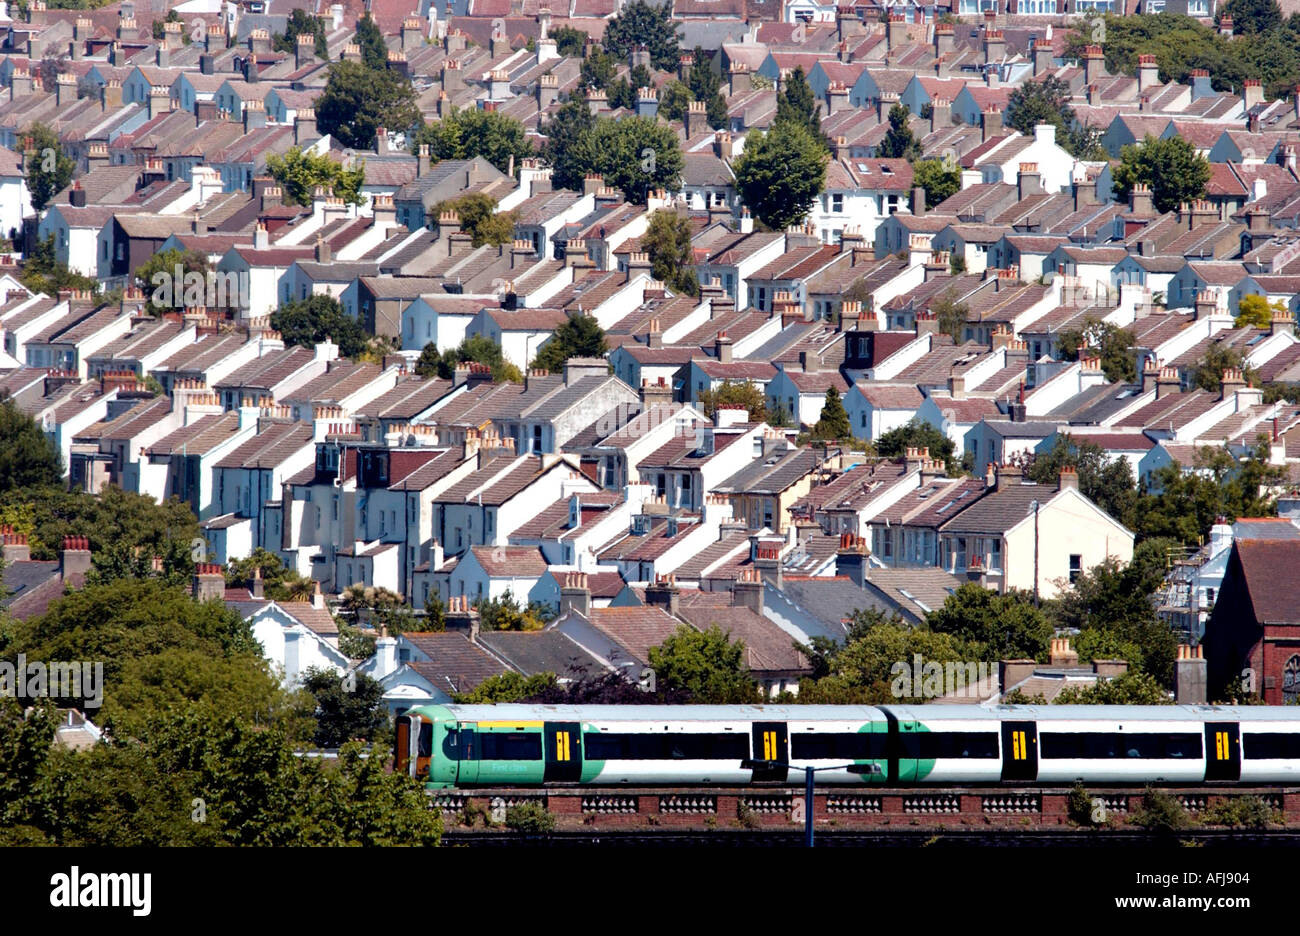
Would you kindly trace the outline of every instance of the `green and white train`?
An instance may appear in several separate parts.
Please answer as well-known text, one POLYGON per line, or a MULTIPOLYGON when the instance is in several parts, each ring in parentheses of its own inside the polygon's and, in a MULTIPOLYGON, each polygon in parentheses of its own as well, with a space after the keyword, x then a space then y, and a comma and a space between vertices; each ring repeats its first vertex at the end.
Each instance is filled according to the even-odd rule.
POLYGON ((432 705, 408 710, 397 719, 395 766, 435 788, 563 784, 620 785, 741 785, 757 782, 803 784, 805 772, 789 768, 818 767, 820 783, 862 785, 1049 783, 1193 784, 1206 782, 1293 783, 1300 781, 1300 709, 1292 707, 1170 706, 702 706, 558 706, 504 704, 496 705, 432 705))

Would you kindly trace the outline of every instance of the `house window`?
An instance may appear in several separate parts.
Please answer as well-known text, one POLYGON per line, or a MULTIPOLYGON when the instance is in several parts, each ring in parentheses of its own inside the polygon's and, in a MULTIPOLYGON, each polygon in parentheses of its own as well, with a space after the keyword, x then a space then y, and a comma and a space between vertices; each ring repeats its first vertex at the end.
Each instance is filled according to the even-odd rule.
POLYGON ((1288 659, 1284 669, 1283 690, 1283 704, 1295 704, 1300 698, 1300 655, 1294 655, 1288 659))
POLYGON ((657 496, 664 496, 666 493, 666 474, 661 473, 656 476, 656 492, 657 496))
POLYGON ((1072 584, 1076 582, 1082 572, 1082 557, 1078 554, 1071 554, 1069 558, 1069 580, 1072 584))
POLYGON ((989 548, 988 569, 992 571, 1000 571, 1002 567, 1002 545, 1000 539, 996 538, 990 540, 989 548))

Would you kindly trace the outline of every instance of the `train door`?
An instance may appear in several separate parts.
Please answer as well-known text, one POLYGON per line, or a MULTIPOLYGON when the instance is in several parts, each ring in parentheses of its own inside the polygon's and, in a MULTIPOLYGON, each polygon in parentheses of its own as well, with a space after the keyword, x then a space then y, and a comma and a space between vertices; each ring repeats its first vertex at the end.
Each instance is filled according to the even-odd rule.
MULTIPOLYGON (((789 764, 788 732, 786 723, 774 722, 755 722, 752 727, 752 741, 753 759, 789 764)), ((783 766, 766 769, 757 769, 753 771, 753 781, 770 781, 785 782, 788 775, 788 768, 783 766)))
POLYGON ((462 722, 459 727, 457 748, 459 760, 457 779, 458 785, 471 785, 477 783, 479 771, 479 742, 477 728, 477 723, 466 723, 462 722))
POLYGON ((579 723, 546 722, 544 726, 545 738, 545 763, 544 782, 577 782, 581 780, 582 762, 581 732, 579 723))
POLYGON ((1038 754, 1036 731, 1036 723, 1031 721, 1004 721, 1001 727, 1003 760, 1002 781, 1033 781, 1037 779, 1038 754))
POLYGON ((1239 723, 1205 723, 1206 760, 1205 781, 1236 781, 1240 779, 1241 763, 1241 752, 1239 732, 1239 723))
POLYGON ((411 727, 412 719, 404 715, 399 715, 396 720, 395 757, 394 764, 395 772, 406 773, 411 776, 415 776, 415 757, 412 748, 413 737, 411 727))

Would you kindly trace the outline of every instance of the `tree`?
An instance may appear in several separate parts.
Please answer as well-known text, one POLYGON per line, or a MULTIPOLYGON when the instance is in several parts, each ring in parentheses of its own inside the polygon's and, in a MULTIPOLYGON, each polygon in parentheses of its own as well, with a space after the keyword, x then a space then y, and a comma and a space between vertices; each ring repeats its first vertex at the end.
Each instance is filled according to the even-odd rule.
POLYGON ((565 362, 571 357, 602 358, 608 351, 603 331, 593 316, 579 313, 571 316, 555 330, 551 338, 544 343, 530 366, 554 373, 562 373, 565 362))
POLYGON ((803 221, 824 187, 829 156, 827 150, 804 128, 790 122, 778 122, 766 133, 750 132, 744 153, 734 168, 738 191, 756 219, 769 229, 782 231, 803 221))
POLYGON ((1135 528, 1138 497, 1135 481, 1128 462, 1122 456, 1109 460, 1101 448, 1081 437, 1065 434, 1056 436, 1051 450, 1036 455, 1027 470, 1028 477, 1037 483, 1052 486, 1058 483, 1061 469, 1068 466, 1077 471, 1080 492, 1129 529, 1135 528))
POLYGON ((420 118, 410 81, 394 70, 372 68, 357 62, 341 61, 330 65, 327 84, 316 104, 318 127, 321 132, 333 135, 343 146, 369 150, 374 144, 378 127, 404 132, 416 125, 420 118))
POLYGON ((932 303, 929 311, 935 318, 939 333, 950 336, 955 343, 961 343, 964 339, 965 328, 970 314, 969 306, 959 301, 955 289, 950 288, 932 303))
POLYGON ((880 435, 875 441, 875 447, 878 454, 888 458, 896 458, 904 456, 908 448, 926 448, 931 459, 943 459, 950 475, 955 473, 956 465, 954 460, 955 442, 944 433, 919 417, 914 417, 908 423, 880 435))
MULTIPOLYGON (((616 80, 618 62, 613 56, 597 45, 586 56, 580 66, 578 87, 583 91, 604 90, 608 92, 616 80)), ((615 106, 612 101, 610 106, 615 106)))
POLYGON ((713 419, 719 407, 723 405, 742 405, 746 407, 751 421, 765 421, 767 416, 765 396, 761 387, 748 380, 728 380, 723 381, 716 389, 705 389, 700 391, 698 395, 700 405, 708 418, 713 419))
POLYGON ((1256 517, 1276 514, 1276 503, 1269 491, 1283 482, 1286 476, 1284 467, 1269 464, 1267 444, 1260 442, 1246 458, 1239 460, 1224 448, 1205 446, 1198 449, 1191 465, 1184 467, 1176 462, 1159 467, 1144 483, 1137 507, 1137 531, 1139 538, 1166 537, 1190 546, 1199 546, 1221 516, 1231 522, 1242 515, 1256 517))
POLYGON ((455 694, 456 704, 492 704, 528 701, 539 694, 558 686, 558 680, 554 673, 545 672, 528 676, 515 672, 509 672, 487 678, 470 691, 455 694))
POLYGON ((848 415, 843 405, 838 390, 831 385, 827 390, 820 418, 811 431, 814 438, 825 440, 842 440, 852 437, 852 430, 848 415))
POLYGON ((42 123, 37 122, 28 126, 22 133, 24 149, 28 153, 26 179, 33 209, 39 214, 48 205, 55 195, 64 189, 72 180, 77 163, 64 152, 60 139, 53 129, 42 123))
POLYGON ((377 70, 386 70, 388 66, 388 50, 380 29, 368 12, 357 23, 357 27, 354 37, 354 41, 360 48, 363 63, 366 67, 377 70))
POLYGON ((708 54, 700 46, 696 46, 692 54, 692 66, 687 78, 687 83, 694 100, 706 102, 706 121, 713 130, 723 129, 727 126, 728 116, 726 97, 722 94, 720 76, 713 71, 708 54))
POLYGON ((1036 125, 1047 124, 1056 127, 1056 142, 1068 149, 1070 130, 1076 119, 1070 103, 1072 96, 1069 84, 1052 74, 1040 79, 1034 79, 1023 82, 1010 93, 1004 116, 1004 125, 1032 138, 1036 125))
POLYGON ((667 0, 661 5, 652 4, 642 0, 633 0, 623 6, 618 14, 608 21, 603 38, 605 48, 617 58, 627 62, 636 51, 643 49, 649 52, 651 64, 657 69, 667 71, 677 68, 681 55, 677 22, 672 19, 672 2, 667 0))
POLYGON ((1212 341, 1191 371, 1189 384, 1194 387, 1217 393, 1220 389, 1224 372, 1230 369, 1240 370, 1247 385, 1257 387, 1261 384, 1261 379, 1258 371, 1250 365, 1243 351, 1219 341, 1212 341))
POLYGON ((497 200, 484 192, 473 192, 454 199, 439 203, 432 212, 434 217, 440 217, 443 212, 455 211, 459 217, 462 231, 471 235, 473 247, 488 245, 498 246, 512 243, 518 212, 496 212, 497 200))
POLYGON ((656 675, 656 683, 671 689, 677 689, 689 694, 691 701, 698 704, 739 704, 756 702, 759 697, 757 687, 744 664, 744 646, 742 642, 734 642, 716 625, 702 631, 683 625, 659 646, 650 648, 648 663, 656 675))
POLYGON ((699 288, 694 269, 694 257, 692 245, 693 226, 688 216, 666 209, 658 209, 651 215, 647 228, 640 241, 641 248, 647 252, 651 265, 652 276, 676 292, 689 295, 698 295, 699 288))
POLYGON ((1278 29, 1283 23, 1283 13, 1277 0, 1229 0, 1221 8, 1221 20, 1224 16, 1231 17, 1234 34, 1263 35, 1278 29))
POLYGON ((417 629, 414 613, 402 595, 381 586, 368 586, 361 583, 354 583, 343 589, 340 611, 351 618, 356 624, 366 626, 375 632, 384 629, 394 635, 417 629))
POLYGON ((904 158, 912 161, 919 158, 921 154, 920 142, 916 139, 909 125, 910 110, 902 103, 894 103, 888 114, 889 129, 877 149, 877 155, 882 158, 904 158))
POLYGON ((1136 356, 1132 333, 1112 323, 1102 321, 1094 316, 1087 316, 1080 327, 1063 331, 1058 336, 1058 352, 1064 360, 1076 361, 1082 351, 1089 350, 1100 356, 1102 369, 1108 380, 1117 383, 1131 383, 1137 379, 1136 356))
POLYGON ((688 86, 680 81, 673 79, 664 84, 659 90, 658 115, 669 122, 675 122, 683 120, 688 108, 689 103, 694 100, 694 96, 688 86))
POLYGON ((551 31, 550 35, 556 42, 557 52, 563 57, 581 58, 584 54, 589 37, 587 33, 569 26, 562 26, 551 31))
POLYGON ((581 188, 581 179, 591 173, 601 175, 606 185, 620 189, 629 202, 644 204, 651 189, 674 191, 680 187, 680 178, 684 163, 678 138, 672 129, 662 122, 642 117, 630 117, 617 120, 600 118, 591 130, 577 141, 577 148, 573 156, 581 173, 576 187, 581 188))
POLYGON ((543 148, 543 156, 552 169, 552 182, 555 187, 581 191, 586 167, 581 161, 580 148, 595 126, 597 120, 583 96, 572 96, 557 112, 554 119, 545 124, 542 131, 546 137, 546 143, 543 148))
POLYGON ((62 459, 58 449, 36 421, 20 410, 11 398, 0 399, 0 494, 34 488, 60 486, 63 480, 62 459))
POLYGON ((305 601, 310 599, 314 591, 314 581, 287 567, 278 555, 258 546, 248 558, 228 560, 225 571, 226 583, 229 588, 252 588, 256 577, 262 580, 264 597, 279 601, 305 601))
POLYGON ((24 260, 22 282, 30 291, 54 295, 64 288, 99 293, 102 284, 96 279, 72 272, 65 263, 60 262, 56 257, 54 232, 52 232, 43 239, 37 239, 35 249, 24 260))
POLYGON ((273 48, 277 51, 296 54, 298 35, 306 34, 314 36, 314 54, 321 59, 328 59, 329 54, 326 39, 326 32, 323 20, 300 8, 294 8, 286 23, 285 33, 273 35, 273 48))
POLYGON ((1148 135, 1141 144, 1124 146, 1121 150, 1120 163, 1114 170, 1115 194, 1120 201, 1126 201, 1133 187, 1139 183, 1151 187, 1155 210, 1162 213, 1175 210, 1181 204, 1199 199, 1204 196, 1211 171, 1207 159, 1198 154, 1194 144, 1179 136, 1161 139, 1148 135))
POLYGON ((1238 313, 1234 319, 1234 327, 1252 326, 1261 329, 1270 329, 1274 312, 1287 314, 1287 309, 1281 299, 1270 305, 1266 297, 1259 295, 1244 295, 1239 302, 1238 313))
POLYGON ((413 150, 421 145, 427 145, 433 162, 450 159, 463 160, 481 156, 502 172, 518 172, 523 159, 534 156, 534 148, 527 138, 523 124, 507 114, 475 108, 454 110, 444 118, 425 125, 415 132, 411 146, 413 150))
POLYGON ((135 285, 149 294, 149 312, 159 314, 166 310, 206 304, 208 276, 211 270, 207 255, 200 251, 173 248, 153 255, 135 271, 135 285), (195 298, 200 299, 197 303, 190 301, 195 298))
POLYGON ((266 160, 267 170, 282 189, 286 203, 311 207, 316 187, 324 187, 330 196, 342 199, 345 203, 359 205, 364 201, 361 192, 365 177, 364 163, 353 169, 347 169, 326 154, 318 155, 295 146, 287 150, 283 155, 274 153, 268 155, 266 160))
POLYGON ((346 313, 337 299, 327 294, 313 294, 306 299, 294 300, 282 305, 271 315, 270 328, 280 332, 286 345, 298 345, 312 349, 328 339, 338 345, 340 355, 351 358, 362 354, 366 349, 370 337, 358 321, 346 313))
POLYGON ((796 66, 783 83, 782 89, 777 96, 777 110, 774 122, 789 122, 804 128, 814 140, 824 144, 825 138, 821 130, 820 113, 814 94, 806 79, 802 66, 796 66))
POLYGON ((927 624, 933 632, 948 634, 984 648, 984 658, 993 660, 1040 657, 1046 652, 1053 634, 1053 628, 1042 612, 1034 606, 1032 596, 1016 590, 1001 594, 971 583, 960 587, 947 598, 944 604, 927 615, 927 624))
POLYGON ((332 670, 312 667, 305 672, 302 686, 315 697, 317 726, 313 741, 320 748, 337 748, 352 740, 373 740, 386 734, 389 726, 388 713, 383 697, 383 688, 377 681, 362 673, 350 673, 343 678, 332 670))
POLYGON ((1091 705, 1172 705, 1174 700, 1151 675, 1130 671, 1111 679, 1100 679, 1094 684, 1076 687, 1068 686, 1053 700, 1054 704, 1091 705))
POLYGON ((474 362, 486 365, 492 370, 493 382, 509 381, 519 383, 523 381, 523 377, 516 366, 504 360, 500 345, 483 335, 475 335, 465 338, 460 345, 441 354, 433 343, 426 345, 417 363, 417 374, 428 377, 436 376, 445 379, 452 378, 456 365, 462 362, 474 362))
POLYGON ((933 208, 960 190, 961 171, 959 167, 949 158, 937 158, 935 159, 919 159, 913 165, 913 175, 914 185, 924 187, 926 195, 926 208, 933 208))
POLYGON ((528 606, 522 606, 511 590, 507 589, 500 597, 491 599, 481 598, 473 604, 480 614, 480 626, 483 630, 500 631, 527 631, 540 630, 545 624, 545 615, 540 607, 531 602, 528 606))

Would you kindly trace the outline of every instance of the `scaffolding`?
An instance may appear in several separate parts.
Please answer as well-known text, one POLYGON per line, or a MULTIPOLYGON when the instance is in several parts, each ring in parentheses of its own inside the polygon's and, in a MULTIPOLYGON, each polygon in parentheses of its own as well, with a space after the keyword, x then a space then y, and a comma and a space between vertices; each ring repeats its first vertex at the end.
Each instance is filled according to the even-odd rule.
POLYGON ((1182 644, 1197 645, 1204 633, 1205 624, 1213 602, 1202 598, 1201 569, 1211 557, 1208 544, 1199 547, 1171 546, 1166 552, 1166 575, 1163 586, 1156 594, 1158 616, 1167 622, 1179 637, 1182 644))

